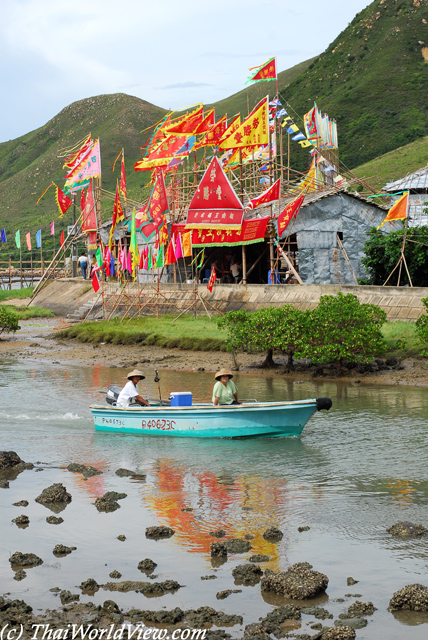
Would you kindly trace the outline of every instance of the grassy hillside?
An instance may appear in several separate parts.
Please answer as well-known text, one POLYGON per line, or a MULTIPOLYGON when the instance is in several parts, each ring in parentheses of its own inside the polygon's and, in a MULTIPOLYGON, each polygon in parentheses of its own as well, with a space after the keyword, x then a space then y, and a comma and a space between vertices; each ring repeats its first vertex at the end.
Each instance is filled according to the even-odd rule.
MULTIPOLYGON (((0 144, 0 228, 6 227, 10 234, 20 227, 21 234, 42 228, 43 236, 48 237, 49 223, 59 216, 53 190, 47 193, 39 205, 35 206, 36 200, 51 181, 57 181, 58 186, 62 186, 65 173, 58 155, 60 151, 73 145, 91 131, 93 138, 100 137, 104 188, 114 191, 120 168, 118 164, 113 175, 112 168, 114 160, 120 150, 124 146, 129 195, 137 200, 143 196, 143 185, 149 178, 148 174, 132 171, 132 166, 141 156, 139 147, 147 138, 148 133, 143 135, 139 132, 158 121, 166 111, 138 98, 122 94, 112 94, 89 98, 69 105, 44 126, 17 139, 0 144)), ((58 228, 71 223, 71 208, 62 221, 58 221, 58 228)))
POLYGON ((428 0, 376 0, 356 15, 350 24, 321 55, 286 88, 280 85, 280 92, 300 115, 309 109, 315 99, 321 109, 337 119, 341 160, 350 168, 358 166, 383 154, 420 138, 426 134, 428 123, 428 66, 424 58, 428 51, 428 0))
POLYGON ((409 173, 416 171, 428 164, 428 135, 404 146, 389 152, 383 155, 357 167, 353 171, 357 176, 365 179, 371 184, 378 189, 382 188, 387 182, 405 177, 409 173))

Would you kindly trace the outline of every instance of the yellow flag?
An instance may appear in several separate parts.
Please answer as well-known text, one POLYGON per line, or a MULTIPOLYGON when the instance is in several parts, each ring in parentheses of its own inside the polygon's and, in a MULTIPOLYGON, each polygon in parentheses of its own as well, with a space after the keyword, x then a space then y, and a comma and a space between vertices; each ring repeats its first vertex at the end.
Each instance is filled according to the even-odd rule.
POLYGON ((192 255, 191 233, 192 232, 188 232, 182 234, 183 257, 191 257, 192 255))
POLYGON ((247 117, 241 125, 228 137, 220 143, 219 147, 224 150, 238 148, 259 146, 268 144, 269 140, 268 129, 268 98, 266 97, 260 107, 247 117))

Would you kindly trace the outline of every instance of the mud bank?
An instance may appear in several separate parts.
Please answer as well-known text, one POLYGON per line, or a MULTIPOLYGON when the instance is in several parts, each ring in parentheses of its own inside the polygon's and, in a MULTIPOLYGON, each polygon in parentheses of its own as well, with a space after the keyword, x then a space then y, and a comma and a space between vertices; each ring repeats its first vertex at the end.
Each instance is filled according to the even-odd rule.
MULTIPOLYGON (((0 341, 0 357, 14 357, 23 358, 33 361, 49 361, 56 364, 74 364, 82 366, 124 367, 152 369, 165 369, 177 371, 201 371, 214 372, 223 367, 236 368, 231 354, 222 352, 188 351, 147 346, 101 344, 97 345, 80 343, 73 340, 61 340, 55 338, 55 332, 67 326, 64 318, 27 320, 20 323, 22 328, 17 334, 3 337, 0 341)), ((282 376, 288 380, 311 380, 316 377, 326 380, 334 379, 353 384, 407 385, 420 386, 428 386, 428 363, 427 359, 409 358, 400 361, 398 367, 361 372, 357 369, 350 370, 346 375, 338 377, 334 371, 326 367, 322 370, 298 368, 295 372, 287 373, 285 369, 285 358, 275 356, 278 367, 274 369, 260 369, 260 365, 263 360, 263 354, 251 354, 243 353, 238 355, 239 373, 270 377, 282 376)))

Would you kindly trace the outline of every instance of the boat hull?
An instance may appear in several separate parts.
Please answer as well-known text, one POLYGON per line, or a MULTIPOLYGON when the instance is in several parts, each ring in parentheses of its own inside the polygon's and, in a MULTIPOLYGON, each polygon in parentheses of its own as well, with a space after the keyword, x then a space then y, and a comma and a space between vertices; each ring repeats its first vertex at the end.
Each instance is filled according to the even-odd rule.
POLYGON ((299 436, 306 424, 317 408, 317 401, 312 399, 298 402, 280 402, 234 405, 215 407, 211 405, 194 405, 190 407, 150 407, 126 408, 99 406, 90 406, 94 421, 96 431, 111 432, 142 435, 162 435, 199 438, 219 438, 266 437, 299 436))

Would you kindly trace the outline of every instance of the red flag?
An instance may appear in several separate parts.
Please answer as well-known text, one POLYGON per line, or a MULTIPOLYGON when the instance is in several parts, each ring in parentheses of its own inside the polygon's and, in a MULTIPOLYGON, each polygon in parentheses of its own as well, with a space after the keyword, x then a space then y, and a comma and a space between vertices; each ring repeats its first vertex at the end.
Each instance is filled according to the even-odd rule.
POLYGON ((257 70, 249 77, 247 82, 252 81, 263 81, 267 80, 276 79, 276 67, 275 58, 271 58, 270 60, 260 66, 251 68, 248 70, 252 71, 257 70))
POLYGON ((163 226, 165 221, 165 214, 169 209, 168 201, 164 178, 163 172, 161 171, 157 175, 153 189, 147 207, 147 214, 149 218, 153 223, 157 229, 163 226))
POLYGON ((192 113, 190 116, 186 117, 178 124, 173 124, 167 127, 163 127, 163 129, 166 133, 170 134, 189 135, 193 135, 198 126, 203 123, 203 107, 200 107, 197 111, 192 113))
POLYGON ((120 190, 124 198, 126 204, 127 197, 126 178, 125 171, 124 150, 122 150, 121 174, 120 185, 120 190))
POLYGON ((56 187, 56 201, 58 205, 60 212, 61 216, 59 217, 62 217, 68 209, 73 203, 71 199, 66 195, 63 192, 59 187, 56 187))
POLYGON ((81 192, 81 198, 80 203, 82 212, 84 211, 85 203, 85 192, 84 187, 81 192))
POLYGON ((112 228, 114 228, 118 222, 124 219, 124 215, 123 210, 120 199, 118 182, 117 181, 115 199, 113 211, 112 228))
POLYGON ((176 256, 175 253, 175 249, 173 240, 172 237, 168 247, 167 253, 166 264, 172 264, 176 262, 177 262, 176 256))
POLYGON ((279 178, 278 180, 259 196, 255 198, 248 203, 245 208, 254 209, 262 204, 264 204, 280 199, 280 183, 281 179, 279 178))
POLYGON ((82 221, 82 232, 93 232, 97 230, 96 210, 92 184, 92 179, 87 188, 87 193, 85 201, 85 206, 84 213, 82 221))
POLYGON ((215 118, 214 109, 211 109, 207 114, 203 120, 196 128, 193 133, 194 133, 194 135, 206 133, 207 132, 214 126, 215 122, 215 118))
POLYGON ((195 145, 195 150, 205 146, 216 146, 223 135, 226 131, 227 127, 227 116, 223 116, 214 126, 212 126, 201 140, 200 142, 195 145))
POLYGON ((282 212, 280 213, 275 221, 276 224, 278 237, 281 238, 283 233, 291 219, 296 216, 299 210, 303 203, 305 197, 306 196, 302 195, 288 204, 282 212))
POLYGON ((214 282, 217 280, 216 271, 214 267, 212 269, 210 278, 207 285, 207 288, 211 293, 213 288, 214 282))
POLYGON ((60 238, 60 244, 61 248, 63 246, 65 241, 64 236, 64 231, 62 231, 60 238))
POLYGON ((94 290, 94 292, 97 292, 99 290, 100 286, 99 281, 97 275, 97 271, 94 271, 92 277, 92 286, 94 290))

